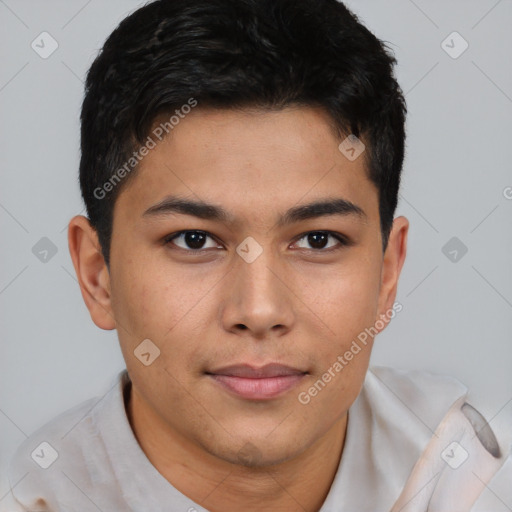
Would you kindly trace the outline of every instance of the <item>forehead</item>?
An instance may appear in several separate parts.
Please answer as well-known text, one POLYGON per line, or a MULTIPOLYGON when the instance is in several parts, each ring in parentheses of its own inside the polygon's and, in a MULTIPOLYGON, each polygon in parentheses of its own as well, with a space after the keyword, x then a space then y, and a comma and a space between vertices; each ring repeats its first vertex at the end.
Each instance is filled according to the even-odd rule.
MULTIPOLYGON (((308 107, 297 107, 274 111, 196 109, 179 119, 168 135, 156 144, 140 162, 135 175, 127 184, 116 203, 116 209, 126 210, 125 214, 141 216, 146 210, 162 201, 168 196, 188 197, 204 202, 224 205, 225 210, 248 217, 258 212, 279 210, 330 196, 341 197, 363 208, 369 218, 378 211, 377 190, 367 177, 365 154, 351 161, 339 149, 340 139, 336 137, 328 116, 321 110, 308 107)), ((167 116, 156 120, 155 126, 168 120, 167 116)))

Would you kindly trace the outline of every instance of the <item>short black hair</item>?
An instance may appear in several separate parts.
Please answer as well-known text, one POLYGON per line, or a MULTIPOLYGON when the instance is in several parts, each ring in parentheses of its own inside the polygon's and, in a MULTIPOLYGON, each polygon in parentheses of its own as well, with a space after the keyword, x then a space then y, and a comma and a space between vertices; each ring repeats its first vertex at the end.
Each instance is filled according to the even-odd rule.
POLYGON ((165 112, 170 115, 192 102, 201 106, 222 109, 281 109, 288 106, 313 106, 323 108, 328 115, 335 133, 341 138, 353 134, 366 142, 365 161, 368 176, 378 190, 380 219, 384 252, 387 246, 396 207, 404 157, 406 108, 404 97, 393 73, 396 60, 387 45, 370 32, 344 4, 336 0, 157 0, 138 9, 122 21, 109 37, 88 71, 81 115, 81 142, 80 185, 89 220, 97 232, 105 262, 109 265, 114 203, 124 184, 135 174, 137 161, 133 156, 145 141, 156 119, 165 112))

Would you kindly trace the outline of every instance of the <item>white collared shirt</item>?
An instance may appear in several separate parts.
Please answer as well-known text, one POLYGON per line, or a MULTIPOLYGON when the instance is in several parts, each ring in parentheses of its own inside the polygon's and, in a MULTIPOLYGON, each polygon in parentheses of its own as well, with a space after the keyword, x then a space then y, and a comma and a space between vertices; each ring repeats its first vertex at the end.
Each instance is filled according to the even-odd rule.
MULTIPOLYGON (((91 399, 63 413, 39 429, 21 444, 11 461, 9 472, 11 491, 0 503, 0 511, 103 512, 208 512, 181 493, 162 476, 150 462, 138 444, 126 415, 123 394, 130 377, 125 369, 113 379, 110 389, 103 397, 91 399)), ((454 379, 417 371, 404 372, 382 367, 372 367, 368 372, 361 392, 349 411, 346 438, 341 461, 328 495, 319 512, 389 512, 402 492, 415 465, 433 437, 434 432, 452 405, 466 396, 467 389, 454 379)), ((512 462, 509 456, 475 503, 470 512, 510 512, 512 508, 512 462)), ((411 505, 407 510, 431 510, 426 508, 415 508, 411 505)), ((510 447, 502 447, 507 455, 510 447)), ((450 510, 434 512, 456 512, 450 510)))

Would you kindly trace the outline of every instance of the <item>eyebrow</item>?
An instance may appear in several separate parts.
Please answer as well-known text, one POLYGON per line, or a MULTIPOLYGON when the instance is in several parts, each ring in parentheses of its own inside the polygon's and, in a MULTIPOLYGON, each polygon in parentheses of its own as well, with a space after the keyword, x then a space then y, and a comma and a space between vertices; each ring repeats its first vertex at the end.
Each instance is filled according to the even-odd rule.
MULTIPOLYGON (((233 215, 220 206, 203 202, 173 196, 169 196, 148 209, 143 213, 143 217, 155 217, 176 214, 191 215, 202 219, 221 222, 228 224, 234 224, 236 219, 233 215)), ((277 226, 281 227, 302 221, 319 217, 332 215, 347 216, 354 216, 367 221, 367 216, 364 210, 359 206, 346 199, 340 198, 330 198, 319 200, 306 204, 293 207, 278 218, 277 226)))

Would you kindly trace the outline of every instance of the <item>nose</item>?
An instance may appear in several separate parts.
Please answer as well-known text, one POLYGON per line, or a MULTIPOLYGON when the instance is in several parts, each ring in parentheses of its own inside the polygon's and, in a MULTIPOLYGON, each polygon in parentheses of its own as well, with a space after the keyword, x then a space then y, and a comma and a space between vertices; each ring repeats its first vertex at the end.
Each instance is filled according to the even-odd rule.
POLYGON ((283 264, 279 263, 278 256, 273 255, 271 249, 264 249, 262 253, 252 262, 241 257, 236 257, 233 270, 228 274, 227 291, 221 310, 223 327, 229 332, 260 340, 283 335, 291 329, 295 320, 293 301, 293 284, 290 277, 290 273, 283 264))

